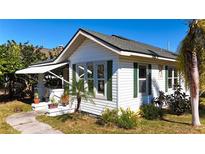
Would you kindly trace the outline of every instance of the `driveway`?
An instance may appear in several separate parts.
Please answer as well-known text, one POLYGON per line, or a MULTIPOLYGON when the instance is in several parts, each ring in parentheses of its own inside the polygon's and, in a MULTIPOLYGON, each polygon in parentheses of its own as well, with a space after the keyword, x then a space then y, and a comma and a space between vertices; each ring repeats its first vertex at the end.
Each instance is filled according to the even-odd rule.
POLYGON ((23 134, 63 134, 63 133, 57 130, 54 130, 50 125, 40 122, 36 120, 36 116, 39 114, 33 111, 31 112, 21 113, 17 113, 10 116, 6 118, 6 122, 12 126, 15 129, 19 131, 23 134))

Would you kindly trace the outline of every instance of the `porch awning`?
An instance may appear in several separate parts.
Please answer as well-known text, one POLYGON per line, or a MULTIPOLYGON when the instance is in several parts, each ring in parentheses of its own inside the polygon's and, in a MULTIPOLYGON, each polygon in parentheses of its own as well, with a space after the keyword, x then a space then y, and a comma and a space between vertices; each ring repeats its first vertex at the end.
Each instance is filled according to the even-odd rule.
POLYGON ((20 70, 16 71, 16 74, 41 74, 55 69, 63 66, 69 63, 66 62, 65 63, 53 64, 41 66, 31 66, 27 68, 20 70))

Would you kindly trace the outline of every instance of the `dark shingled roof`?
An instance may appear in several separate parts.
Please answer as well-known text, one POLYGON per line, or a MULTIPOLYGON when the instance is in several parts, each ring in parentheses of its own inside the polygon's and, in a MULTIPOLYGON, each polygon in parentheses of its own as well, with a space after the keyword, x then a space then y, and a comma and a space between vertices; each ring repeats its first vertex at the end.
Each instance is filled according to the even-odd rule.
POLYGON ((97 32, 92 31, 85 29, 79 29, 82 31, 91 35, 97 39, 98 39, 120 50, 136 53, 140 53, 154 56, 167 58, 176 59, 177 55, 177 54, 167 50, 150 45, 133 40, 128 39, 120 36, 114 35, 107 35, 97 32))

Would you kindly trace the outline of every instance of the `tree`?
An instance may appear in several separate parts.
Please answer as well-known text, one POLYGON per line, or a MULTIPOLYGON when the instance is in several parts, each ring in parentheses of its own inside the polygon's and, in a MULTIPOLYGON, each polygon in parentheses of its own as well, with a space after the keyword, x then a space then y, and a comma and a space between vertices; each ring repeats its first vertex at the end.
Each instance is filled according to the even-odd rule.
POLYGON ((15 78, 16 80, 15 73, 16 71, 20 69, 22 69, 29 66, 32 63, 34 63, 40 60, 46 59, 45 58, 44 54, 40 53, 40 49, 38 46, 34 47, 33 45, 27 43, 21 44, 22 43, 17 44, 16 42, 12 40, 13 41, 8 41, 8 42, 2 45, 0 45, 0 71, 1 81, 3 77, 4 81, 9 83, 9 93, 11 98, 12 96, 13 85, 15 78))
POLYGON ((9 82, 9 93, 11 97, 13 95, 12 90, 14 78, 14 73, 17 69, 21 69, 23 65, 22 65, 20 57, 21 52, 20 49, 19 45, 14 41, 12 40, 13 41, 8 41, 7 44, 2 45, 1 48, 1 53, 2 53, 0 61, 0 66, 1 64, 0 71, 1 75, 4 75, 5 80, 6 78, 5 82, 9 82))
POLYGON ((42 61, 47 59, 45 55, 45 53, 44 55, 41 51, 42 47, 36 46, 31 45, 33 44, 28 44, 28 42, 24 43, 22 46, 21 42, 19 45, 21 50, 21 58, 23 65, 24 68, 27 67, 33 63, 35 63, 39 61, 42 61))
POLYGON ((200 84, 200 79, 199 77, 204 75, 204 63, 203 59, 205 55, 205 20, 191 20, 189 24, 189 29, 187 34, 181 44, 179 50, 179 55, 177 60, 178 62, 178 66, 179 70, 185 78, 186 84, 190 89, 191 98, 192 114, 192 125, 195 126, 200 126, 199 109, 199 95, 200 87, 202 91, 203 86, 204 86, 202 82, 200 84))
POLYGON ((94 103, 93 98, 94 94, 90 92, 89 92, 87 87, 84 87, 84 80, 80 79, 79 81, 73 80, 71 87, 71 89, 69 93, 70 96, 71 94, 71 103, 73 103, 76 99, 77 103, 77 106, 75 110, 75 112, 78 112, 81 104, 81 101, 84 100, 88 102, 94 103))

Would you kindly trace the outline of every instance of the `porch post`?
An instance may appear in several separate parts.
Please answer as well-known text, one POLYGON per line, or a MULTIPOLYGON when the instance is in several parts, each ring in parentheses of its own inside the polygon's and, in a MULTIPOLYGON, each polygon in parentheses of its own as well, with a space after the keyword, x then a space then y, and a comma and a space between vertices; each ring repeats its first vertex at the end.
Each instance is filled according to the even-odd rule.
POLYGON ((64 89, 64 77, 62 75, 61 79, 62 85, 62 89, 64 89))
POLYGON ((45 95, 45 88, 43 80, 44 78, 44 74, 38 74, 38 81, 37 88, 39 95, 40 100, 42 101, 42 99, 45 95))

